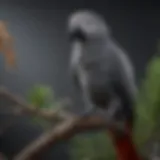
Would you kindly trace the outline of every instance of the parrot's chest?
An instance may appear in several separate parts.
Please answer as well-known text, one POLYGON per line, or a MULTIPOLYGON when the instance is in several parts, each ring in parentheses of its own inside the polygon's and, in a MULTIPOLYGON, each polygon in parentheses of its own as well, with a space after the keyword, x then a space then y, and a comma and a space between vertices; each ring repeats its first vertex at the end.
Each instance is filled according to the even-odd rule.
POLYGON ((88 87, 88 91, 90 95, 90 97, 94 104, 98 106, 103 108, 103 107, 105 108, 108 104, 111 99, 111 90, 109 84, 110 83, 106 81, 94 80, 90 80, 88 87))
POLYGON ((94 63, 93 64, 87 65, 86 66, 82 68, 82 67, 79 68, 81 75, 80 74, 81 79, 81 83, 82 83, 85 89, 87 89, 88 92, 90 97, 94 104, 98 106, 105 107, 108 103, 111 97, 112 92, 111 89, 111 78, 110 71, 109 67, 107 71, 107 69, 103 69, 101 65, 97 63, 98 64, 94 63))

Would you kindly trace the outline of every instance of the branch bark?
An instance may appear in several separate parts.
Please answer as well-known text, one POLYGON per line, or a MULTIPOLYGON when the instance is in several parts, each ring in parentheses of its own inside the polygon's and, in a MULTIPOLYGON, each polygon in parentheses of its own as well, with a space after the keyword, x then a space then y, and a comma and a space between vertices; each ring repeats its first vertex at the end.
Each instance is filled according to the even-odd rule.
POLYGON ((71 138, 76 134, 87 131, 104 129, 109 128, 115 128, 115 127, 124 133, 125 133, 124 128, 124 127, 118 124, 112 124, 108 123, 101 117, 96 116, 80 117, 74 116, 76 117, 72 117, 66 121, 61 123, 51 130, 49 132, 45 133, 23 150, 22 151, 21 153, 14 158, 14 160, 35 160, 44 152, 52 146, 58 142, 71 138))
POLYGON ((36 140, 25 148, 13 159, 16 160, 34 160, 38 159, 39 156, 53 145, 60 141, 68 139, 81 132, 83 132, 93 130, 97 130, 109 128, 112 129, 116 129, 124 134, 127 132, 124 128, 124 124, 121 124, 117 122, 112 122, 108 121, 102 116, 94 115, 82 116, 78 116, 61 110, 59 113, 59 111, 47 110, 40 110, 35 107, 36 106, 29 105, 23 100, 20 98, 10 93, 10 92, 3 88, 1 88, 0 91, 0 96, 2 96, 6 97, 17 105, 18 105, 18 111, 21 114, 37 115, 49 121, 54 121, 58 118, 60 120, 61 120, 57 126, 53 128, 49 131, 43 134, 36 140))

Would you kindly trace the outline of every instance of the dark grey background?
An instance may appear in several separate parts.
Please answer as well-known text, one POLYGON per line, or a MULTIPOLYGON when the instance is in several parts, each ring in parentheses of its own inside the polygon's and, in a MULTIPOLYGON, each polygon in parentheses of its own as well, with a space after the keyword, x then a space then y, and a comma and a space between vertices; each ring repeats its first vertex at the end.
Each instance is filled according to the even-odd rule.
MULTIPOLYGON (((26 91, 34 85, 34 84, 39 83, 52 86, 56 94, 56 96, 61 98, 66 97, 72 97, 76 105, 75 106, 74 111, 78 112, 82 111, 81 107, 81 101, 78 94, 73 89, 68 73, 69 46, 67 41, 67 37, 65 29, 66 19, 69 13, 80 8, 89 8, 94 9, 105 16, 108 23, 111 27, 114 36, 117 40, 128 52, 135 66, 138 84, 143 76, 146 64, 155 52, 156 50, 156 45, 157 41, 160 36, 160 23, 159 19, 160 15, 159 4, 154 1, 143 4, 137 1, 132 2, 132 4, 127 1, 113 0, 94 2, 95 1, 71 0, 66 1, 58 0, 54 1, 38 0, 19 1, 13 0, 0 0, 0 19, 7 20, 10 31, 15 38, 16 48, 16 54, 19 68, 17 72, 5 72, 4 69, 3 57, 0 58, 0 80, 1 84, 7 86, 10 90, 20 94, 25 95, 26 91)), ((27 120, 23 119, 5 133, 2 137, 0 142, 1 144, 1 150, 12 157, 16 153, 26 144, 39 135, 42 131, 40 127, 34 126, 27 120)), ((67 150, 67 144, 63 144, 52 149, 52 155, 50 155, 50 159, 57 158, 60 159, 68 159, 67 150)), ((6 116, 0 116, 1 124, 6 120, 6 116)), ((49 159, 48 157, 44 159, 49 159)))

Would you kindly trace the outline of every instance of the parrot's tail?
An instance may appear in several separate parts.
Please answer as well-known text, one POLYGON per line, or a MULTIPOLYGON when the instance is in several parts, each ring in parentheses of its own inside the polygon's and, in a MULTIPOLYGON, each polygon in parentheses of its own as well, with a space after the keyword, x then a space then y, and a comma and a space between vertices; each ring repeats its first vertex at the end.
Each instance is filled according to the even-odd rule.
POLYGON ((109 131, 111 135, 114 145, 115 149, 116 149, 117 159, 118 160, 139 160, 141 159, 138 154, 135 147, 133 142, 132 139, 132 128, 129 126, 127 126, 128 134, 122 135, 119 137, 117 136, 116 132, 112 130, 111 132, 111 130, 109 131))

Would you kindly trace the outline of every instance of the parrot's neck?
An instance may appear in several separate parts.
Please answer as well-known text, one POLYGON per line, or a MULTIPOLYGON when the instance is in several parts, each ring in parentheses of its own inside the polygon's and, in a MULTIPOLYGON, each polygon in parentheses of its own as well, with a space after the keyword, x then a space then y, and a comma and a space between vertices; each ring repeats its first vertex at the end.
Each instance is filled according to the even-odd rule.
POLYGON ((97 62, 101 62, 104 57, 106 54, 106 43, 105 39, 95 39, 91 40, 84 45, 84 47, 82 55, 82 61, 85 61, 87 63, 97 62))

